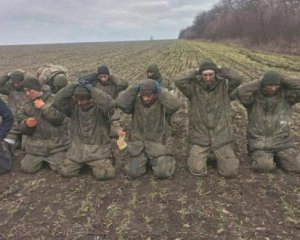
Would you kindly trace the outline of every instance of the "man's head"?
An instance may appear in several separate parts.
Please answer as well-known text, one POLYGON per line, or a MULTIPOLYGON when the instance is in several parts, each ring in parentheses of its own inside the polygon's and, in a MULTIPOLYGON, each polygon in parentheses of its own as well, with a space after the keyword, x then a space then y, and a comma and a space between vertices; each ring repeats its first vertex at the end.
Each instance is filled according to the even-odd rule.
POLYGON ((157 80, 161 78, 161 77, 158 65, 155 63, 151 63, 147 66, 146 73, 148 79, 153 79, 157 80))
POLYGON ((156 81, 152 79, 144 79, 139 82, 140 89, 140 96, 143 103, 147 106, 149 106, 157 100, 158 96, 156 85, 156 81))
POLYGON ((90 91, 85 87, 78 85, 75 89, 73 95, 73 99, 74 97, 75 102, 80 108, 84 110, 88 110, 93 103, 93 102, 90 91))
POLYGON ((68 82, 67 77, 65 74, 61 73, 56 75, 55 75, 52 80, 52 83, 50 87, 51 87, 51 91, 54 93, 56 93, 61 89, 66 86, 68 82))
POLYGON ((9 76, 12 82, 15 89, 20 90, 22 89, 22 82, 24 79, 24 71, 18 69, 11 72, 9 76))
POLYGON ((32 101, 39 98, 43 95, 42 86, 40 82, 35 78, 32 76, 28 76, 23 80, 22 85, 23 89, 24 88, 26 94, 32 101))
POLYGON ((261 86, 262 90, 265 95, 270 96, 276 95, 279 91, 281 86, 282 77, 281 76, 278 72, 271 70, 267 72, 266 72, 263 77, 261 81, 261 86))
POLYGON ((215 81, 216 77, 216 76, 218 69, 217 65, 210 59, 207 59, 203 60, 199 67, 199 72, 201 76, 201 78, 205 84, 210 85, 215 81))
POLYGON ((110 76, 110 72, 108 67, 106 66, 102 66, 98 67, 97 71, 97 75, 99 80, 101 84, 106 85, 108 84, 110 76))

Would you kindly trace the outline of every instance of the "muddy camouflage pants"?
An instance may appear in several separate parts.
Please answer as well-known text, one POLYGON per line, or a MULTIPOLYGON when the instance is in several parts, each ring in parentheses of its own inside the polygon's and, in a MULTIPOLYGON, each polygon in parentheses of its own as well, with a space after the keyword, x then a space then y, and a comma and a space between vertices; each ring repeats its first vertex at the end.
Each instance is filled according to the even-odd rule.
POLYGON ((253 152, 252 151, 251 157, 253 161, 252 164, 252 168, 260 172, 270 172, 276 169, 276 163, 277 163, 279 167, 288 172, 291 172, 300 173, 300 153, 296 153, 298 152, 293 148, 289 148, 284 150, 276 152, 268 152, 261 150, 257 150, 253 152))
POLYGON ((122 113, 120 109, 115 109, 113 114, 110 118, 110 137, 114 138, 118 137, 118 132, 121 128, 121 120, 120 122, 123 113, 122 113))
POLYGON ((175 159, 171 156, 161 156, 154 158, 148 158, 144 149, 139 155, 135 156, 131 156, 129 161, 126 163, 125 167, 125 171, 128 176, 134 178, 138 177, 146 173, 146 167, 148 163, 149 163, 152 168, 154 175, 158 178, 168 178, 172 176, 174 174, 175 170, 175 159))
POLYGON ((79 175, 80 170, 84 165, 88 165, 92 170, 94 177, 99 180, 110 179, 116 176, 116 170, 111 159, 106 158, 104 159, 87 162, 83 163, 79 163, 67 158, 63 161, 63 162, 62 166, 60 170, 61 175, 65 177, 73 177, 79 175))
POLYGON ((9 144, 11 152, 13 153, 21 144, 21 139, 22 135, 19 129, 17 122, 15 121, 12 128, 8 134, 5 139, 5 141, 9 144))
POLYGON ((48 163, 50 167, 53 171, 58 171, 64 160, 66 155, 66 151, 62 151, 64 152, 59 152, 46 157, 42 156, 34 155, 30 154, 26 154, 24 158, 21 161, 21 169, 26 172, 29 173, 34 173, 40 170, 44 162, 48 163))
POLYGON ((217 163, 217 167, 220 174, 225 177, 233 177, 237 175, 239 166, 239 161, 236 157, 234 153, 230 144, 216 150, 212 150, 211 147, 205 147, 197 145, 192 145, 190 150, 190 154, 187 163, 189 170, 192 174, 197 175, 203 176, 207 175, 207 160, 212 151, 215 156, 217 163))

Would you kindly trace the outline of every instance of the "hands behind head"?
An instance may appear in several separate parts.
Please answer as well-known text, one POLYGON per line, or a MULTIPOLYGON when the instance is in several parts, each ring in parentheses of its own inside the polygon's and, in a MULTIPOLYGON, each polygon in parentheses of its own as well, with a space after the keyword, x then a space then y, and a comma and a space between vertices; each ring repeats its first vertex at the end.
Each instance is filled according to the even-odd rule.
POLYGON ((161 86, 159 82, 157 80, 155 84, 156 86, 156 91, 158 94, 161 90, 161 86))
POLYGON ((83 79, 79 79, 78 81, 78 85, 84 87, 88 89, 92 88, 93 86, 89 80, 83 79))
MULTIPOLYGON (((154 79, 155 83, 155 88, 157 93, 160 93, 161 89, 161 85, 160 85, 159 81, 155 81, 154 79)), ((135 92, 139 93, 141 88, 140 86, 140 82, 139 82, 133 86, 133 88, 135 91, 135 92)))
POLYGON ((136 93, 139 93, 140 89, 140 84, 138 83, 134 85, 133 88, 136 93))

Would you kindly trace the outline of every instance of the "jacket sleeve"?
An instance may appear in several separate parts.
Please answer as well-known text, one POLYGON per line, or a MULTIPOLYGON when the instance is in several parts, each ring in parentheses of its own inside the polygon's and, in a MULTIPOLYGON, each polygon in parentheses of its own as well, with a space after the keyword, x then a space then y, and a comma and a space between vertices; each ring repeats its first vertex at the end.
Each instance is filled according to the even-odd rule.
POLYGON ((54 96, 50 96, 51 100, 44 105, 41 109, 41 113, 43 118, 50 122, 52 124, 58 126, 63 124, 65 117, 65 115, 60 111, 53 106, 54 98, 54 96))
POLYGON ((189 70, 181 74, 176 78, 175 79, 175 84, 179 89, 186 97, 190 99, 192 97, 193 91, 193 86, 192 82, 194 82, 196 78, 197 72, 197 70, 193 69, 191 70, 189 70))
POLYGON ((22 120, 19 124, 19 129, 22 134, 27 135, 32 135, 34 132, 36 128, 37 127, 28 127, 25 123, 26 119, 22 120))
POLYGON ((170 91, 174 90, 174 82, 170 79, 163 79, 162 84, 162 86, 166 88, 170 91))
POLYGON ((255 80, 241 85, 235 90, 235 94, 236 96, 239 100, 246 108, 250 106, 253 103, 254 99, 254 93, 259 90, 260 86, 261 80, 255 80))
POLYGON ((102 111, 106 113, 113 109, 115 106, 115 102, 113 98, 109 95, 103 91, 94 87, 90 89, 91 95, 94 101, 102 111))
POLYGON ((21 107, 17 109, 17 117, 16 115, 17 120, 19 123, 19 129, 22 134, 27 135, 32 135, 34 132, 36 128, 37 127, 28 127, 25 123, 26 119, 29 118, 28 114, 27 114, 25 109, 30 108, 29 104, 33 104, 29 101, 27 101, 21 107))
POLYGON ((110 78, 113 83, 116 84, 117 88, 118 88, 118 92, 122 91, 126 89, 127 89, 128 85, 129 85, 127 80, 124 79, 119 76, 115 75, 116 74, 111 74, 110 78))
POLYGON ((67 116, 70 117, 71 113, 72 103, 73 105, 73 98, 72 100, 74 90, 77 85, 76 84, 72 84, 65 87, 58 92, 55 97, 54 103, 54 107, 67 116))
POLYGON ((134 110, 135 101, 138 94, 135 90, 134 88, 130 88, 128 89, 122 93, 120 95, 116 100, 116 104, 118 108, 119 108, 124 112, 127 114, 132 114, 134 110))
POLYGON ((10 110, 5 103, 1 100, 0 101, 0 116, 2 119, 2 121, 0 127, 0 140, 3 140, 6 136, 12 127, 13 125, 14 119, 12 114, 10 110))
POLYGON ((11 87, 8 81, 10 80, 9 76, 8 75, 4 75, 0 77, 0 93, 6 95, 8 95, 10 93, 11 89, 11 87))
POLYGON ((300 79, 292 78, 286 78, 282 80, 282 86, 285 91, 285 95, 289 103, 292 105, 300 102, 300 79))
POLYGON ((242 83, 242 79, 240 75, 235 71, 229 68, 228 68, 222 67, 224 68, 219 69, 218 74, 220 77, 228 80, 228 91, 230 95, 234 90, 235 89, 242 83))
POLYGON ((167 90, 163 88, 162 88, 160 93, 159 98, 161 102, 164 107, 167 114, 170 115, 174 114, 180 107, 180 103, 178 99, 171 93, 167 90))

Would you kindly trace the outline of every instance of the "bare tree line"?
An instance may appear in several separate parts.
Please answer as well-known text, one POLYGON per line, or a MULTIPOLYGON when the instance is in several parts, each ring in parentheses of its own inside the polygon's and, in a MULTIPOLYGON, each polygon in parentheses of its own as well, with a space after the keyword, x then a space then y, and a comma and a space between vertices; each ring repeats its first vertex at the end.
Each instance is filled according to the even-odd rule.
POLYGON ((300 40, 300 0, 222 0, 209 11, 202 12, 194 18, 193 24, 180 32, 179 38, 188 39, 203 38, 201 39, 220 40, 229 39, 242 40, 255 45, 270 43, 270 42, 283 45, 290 47, 295 43, 300 40))

